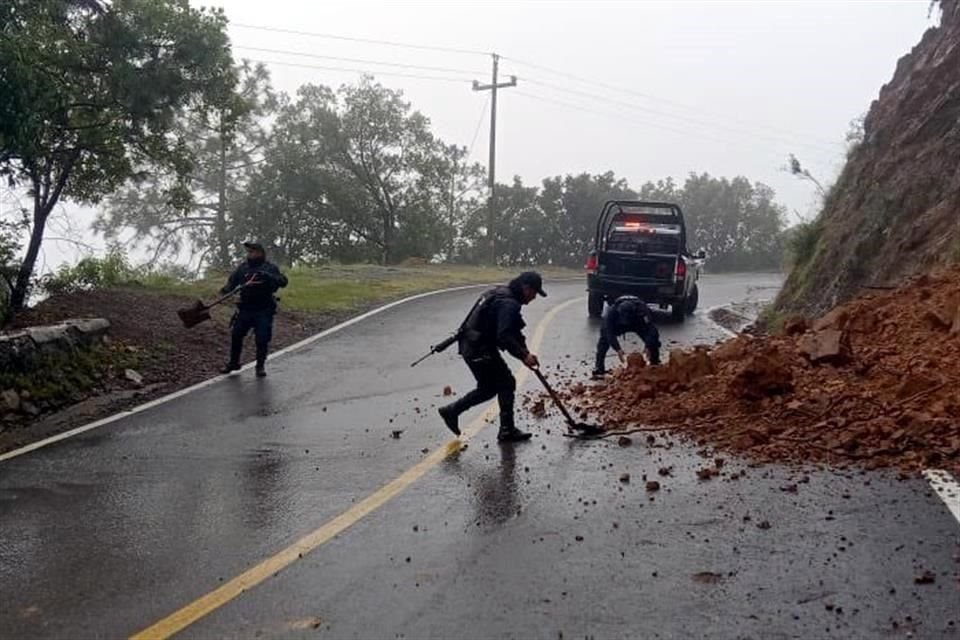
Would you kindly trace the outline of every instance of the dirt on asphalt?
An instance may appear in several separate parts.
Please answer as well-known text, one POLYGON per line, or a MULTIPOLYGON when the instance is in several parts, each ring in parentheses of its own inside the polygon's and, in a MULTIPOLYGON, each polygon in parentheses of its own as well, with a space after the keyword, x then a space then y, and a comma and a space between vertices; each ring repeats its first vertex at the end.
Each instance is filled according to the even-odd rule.
POLYGON ((715 346, 672 352, 666 365, 647 368, 639 357, 601 384, 572 384, 565 392, 583 415, 611 430, 666 427, 703 445, 766 462, 853 464, 870 468, 889 467, 911 470, 937 467, 957 470, 960 463, 960 301, 960 268, 914 278, 895 290, 868 293, 812 321, 797 317, 788 320, 781 335, 754 337, 745 334, 715 346))

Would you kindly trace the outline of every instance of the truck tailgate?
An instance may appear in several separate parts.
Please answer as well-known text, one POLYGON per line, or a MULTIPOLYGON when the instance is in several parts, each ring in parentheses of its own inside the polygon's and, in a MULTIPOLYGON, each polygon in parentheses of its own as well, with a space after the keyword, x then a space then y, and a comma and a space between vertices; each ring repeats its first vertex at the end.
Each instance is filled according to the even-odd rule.
POLYGON ((605 253, 600 255, 599 264, 599 274, 605 276, 634 278, 662 282, 673 282, 674 271, 676 266, 676 256, 644 255, 634 256, 605 253))

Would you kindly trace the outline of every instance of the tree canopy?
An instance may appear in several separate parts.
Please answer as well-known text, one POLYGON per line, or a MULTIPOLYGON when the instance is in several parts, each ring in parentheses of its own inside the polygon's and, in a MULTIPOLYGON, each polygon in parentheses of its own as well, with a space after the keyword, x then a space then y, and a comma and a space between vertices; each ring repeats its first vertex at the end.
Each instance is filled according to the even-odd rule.
POLYGON ((234 79, 223 13, 191 8, 187 0, 113 0, 110 4, 93 1, 31 0, 7 0, 0 10, 0 175, 28 189, 33 202, 31 236, 10 298, 13 310, 23 306, 49 214, 62 198, 82 203, 96 203, 136 175, 138 168, 146 162, 170 166, 179 177, 190 172, 189 155, 176 131, 177 114, 188 107, 202 114, 215 95, 229 91, 234 79))

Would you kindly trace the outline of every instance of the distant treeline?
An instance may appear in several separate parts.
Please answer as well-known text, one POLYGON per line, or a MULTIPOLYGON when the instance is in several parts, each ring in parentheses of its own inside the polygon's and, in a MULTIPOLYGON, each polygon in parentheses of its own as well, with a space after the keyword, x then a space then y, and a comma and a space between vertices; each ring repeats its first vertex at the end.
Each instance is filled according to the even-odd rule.
MULTIPOLYGON (((107 200, 96 228, 110 237, 130 229, 161 258, 189 247, 200 262, 220 269, 234 259, 237 238, 254 237, 271 247, 275 258, 284 263, 311 263, 324 261, 396 263, 411 258, 472 264, 489 260, 487 192, 483 165, 465 163, 466 148, 444 143, 431 132, 429 120, 404 101, 402 94, 368 79, 335 90, 314 84, 302 87, 295 98, 274 93, 263 67, 238 67, 241 82, 232 108, 204 120, 184 111, 181 126, 194 154, 194 170, 185 185, 154 169, 107 200)), ((599 210, 607 199, 655 199, 680 203, 688 218, 691 250, 706 249, 713 270, 772 268, 780 265, 785 216, 770 187, 741 178, 727 179, 692 173, 681 185, 668 178, 632 189, 626 180, 608 172, 550 177, 537 186, 526 186, 516 177, 512 184, 499 186, 494 230, 497 262, 508 265, 541 264, 580 267, 590 247, 599 210)))

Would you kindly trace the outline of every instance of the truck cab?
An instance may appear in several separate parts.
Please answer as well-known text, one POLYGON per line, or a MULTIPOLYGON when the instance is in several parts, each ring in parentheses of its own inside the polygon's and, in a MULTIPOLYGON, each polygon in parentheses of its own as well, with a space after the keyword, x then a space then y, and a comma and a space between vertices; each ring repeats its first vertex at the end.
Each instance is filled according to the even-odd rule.
POLYGON ((674 320, 682 321, 697 309, 699 297, 698 285, 705 258, 703 250, 694 255, 687 250, 687 235, 683 214, 678 204, 662 202, 632 201, 608 201, 603 207, 597 223, 593 249, 587 259, 588 313, 592 318, 602 315, 605 302, 610 302, 623 295, 635 295, 647 303, 670 309, 674 320))

